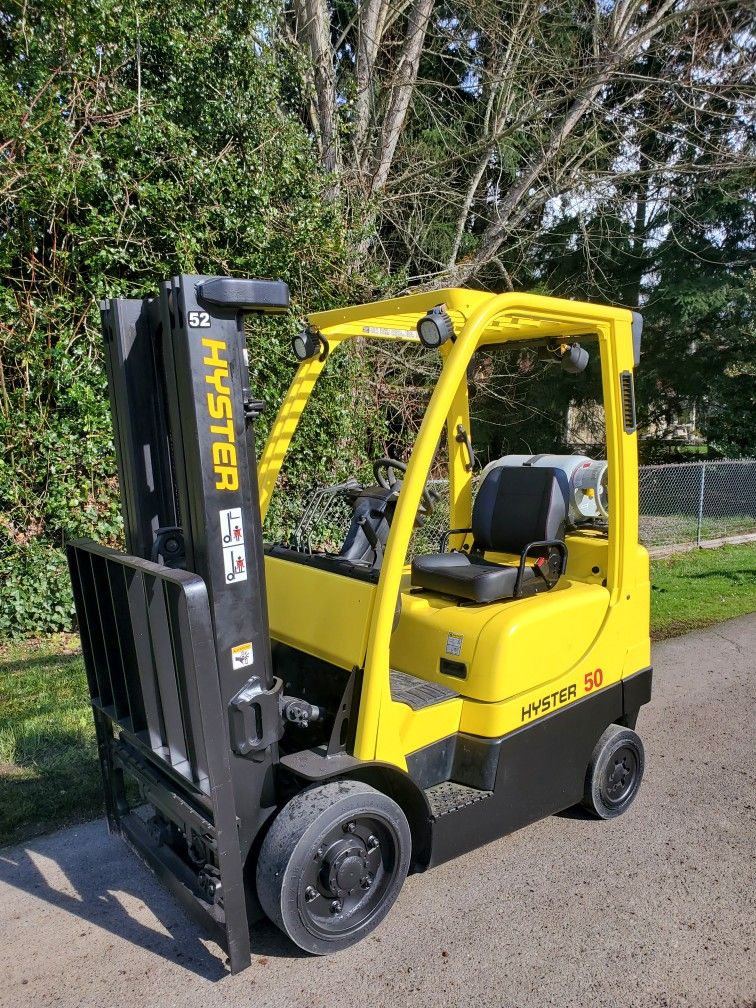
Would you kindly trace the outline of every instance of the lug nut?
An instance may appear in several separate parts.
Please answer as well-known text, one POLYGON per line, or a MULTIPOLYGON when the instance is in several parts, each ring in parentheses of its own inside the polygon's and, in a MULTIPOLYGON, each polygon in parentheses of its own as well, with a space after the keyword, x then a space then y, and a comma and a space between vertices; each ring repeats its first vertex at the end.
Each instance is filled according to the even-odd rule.
POLYGON ((379 846, 379 841, 375 836, 371 834, 367 840, 367 846, 369 850, 373 850, 379 846))
POLYGON ((305 898, 307 902, 311 902, 317 898, 318 894, 317 890, 312 886, 308 886, 305 891, 305 898))
POLYGON ((365 890, 369 889, 372 884, 373 880, 372 874, 368 873, 362 878, 360 882, 361 888, 365 890))
POLYGON ((341 900, 335 898, 330 905, 330 909, 333 914, 341 912, 343 906, 341 900))
POLYGON ((354 833, 356 829, 355 821, 350 821, 344 825, 344 831, 348 833, 354 833))

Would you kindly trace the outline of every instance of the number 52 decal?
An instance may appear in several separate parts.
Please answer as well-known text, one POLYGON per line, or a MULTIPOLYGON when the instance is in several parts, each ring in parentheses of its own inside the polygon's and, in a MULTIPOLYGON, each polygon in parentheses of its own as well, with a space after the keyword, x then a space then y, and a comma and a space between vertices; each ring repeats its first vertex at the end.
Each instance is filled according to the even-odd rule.
POLYGON ((584 686, 585 692, 589 692, 602 686, 604 675, 602 669, 598 668, 594 671, 585 673, 584 680, 584 686))
POLYGON ((189 311, 187 314, 187 318, 188 326, 192 328, 209 328, 211 325, 210 317, 207 311, 189 311))

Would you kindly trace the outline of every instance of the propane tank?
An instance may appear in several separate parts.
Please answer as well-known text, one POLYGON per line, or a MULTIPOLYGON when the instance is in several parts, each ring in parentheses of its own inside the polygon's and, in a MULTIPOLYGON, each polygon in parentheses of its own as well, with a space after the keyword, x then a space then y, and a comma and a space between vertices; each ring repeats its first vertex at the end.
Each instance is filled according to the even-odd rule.
POLYGON ((572 502, 576 511, 584 518, 600 518, 606 520, 608 516, 608 480, 607 476, 608 464, 606 460, 588 460, 574 470, 572 478, 573 489, 572 502))
POLYGON ((507 455, 488 464, 481 474, 482 478, 492 469, 499 466, 522 466, 527 463, 534 467, 547 467, 561 471, 566 476, 567 486, 565 495, 569 518, 573 523, 594 519, 608 519, 607 460, 594 460, 586 456, 546 454, 536 456, 528 455, 507 455))

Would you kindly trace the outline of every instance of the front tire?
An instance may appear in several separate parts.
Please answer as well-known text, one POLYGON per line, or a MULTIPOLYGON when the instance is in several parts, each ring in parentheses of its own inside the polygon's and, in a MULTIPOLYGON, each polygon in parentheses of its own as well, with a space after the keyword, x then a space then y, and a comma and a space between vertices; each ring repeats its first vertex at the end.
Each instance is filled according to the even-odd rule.
POLYGON ((609 819, 623 814, 634 800, 641 784, 645 763, 644 747, 638 734, 629 728, 613 724, 606 729, 594 748, 586 776, 583 806, 600 819, 609 819))
POLYGON ((381 923, 396 899, 409 869, 412 836, 403 810, 390 798, 362 782, 344 780, 313 787, 294 797, 276 816, 263 842, 257 865, 257 892, 265 914, 301 949, 320 956, 352 946, 381 923))

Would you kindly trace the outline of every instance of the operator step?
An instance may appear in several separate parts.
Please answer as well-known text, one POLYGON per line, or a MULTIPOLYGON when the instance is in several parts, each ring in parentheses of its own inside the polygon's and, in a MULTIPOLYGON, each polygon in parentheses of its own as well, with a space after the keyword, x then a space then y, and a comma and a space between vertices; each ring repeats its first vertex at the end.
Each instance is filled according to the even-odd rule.
POLYGON ((390 683, 391 697, 393 701, 406 704, 416 711, 459 697, 459 693, 441 684, 430 682, 403 672, 390 670, 390 683))

